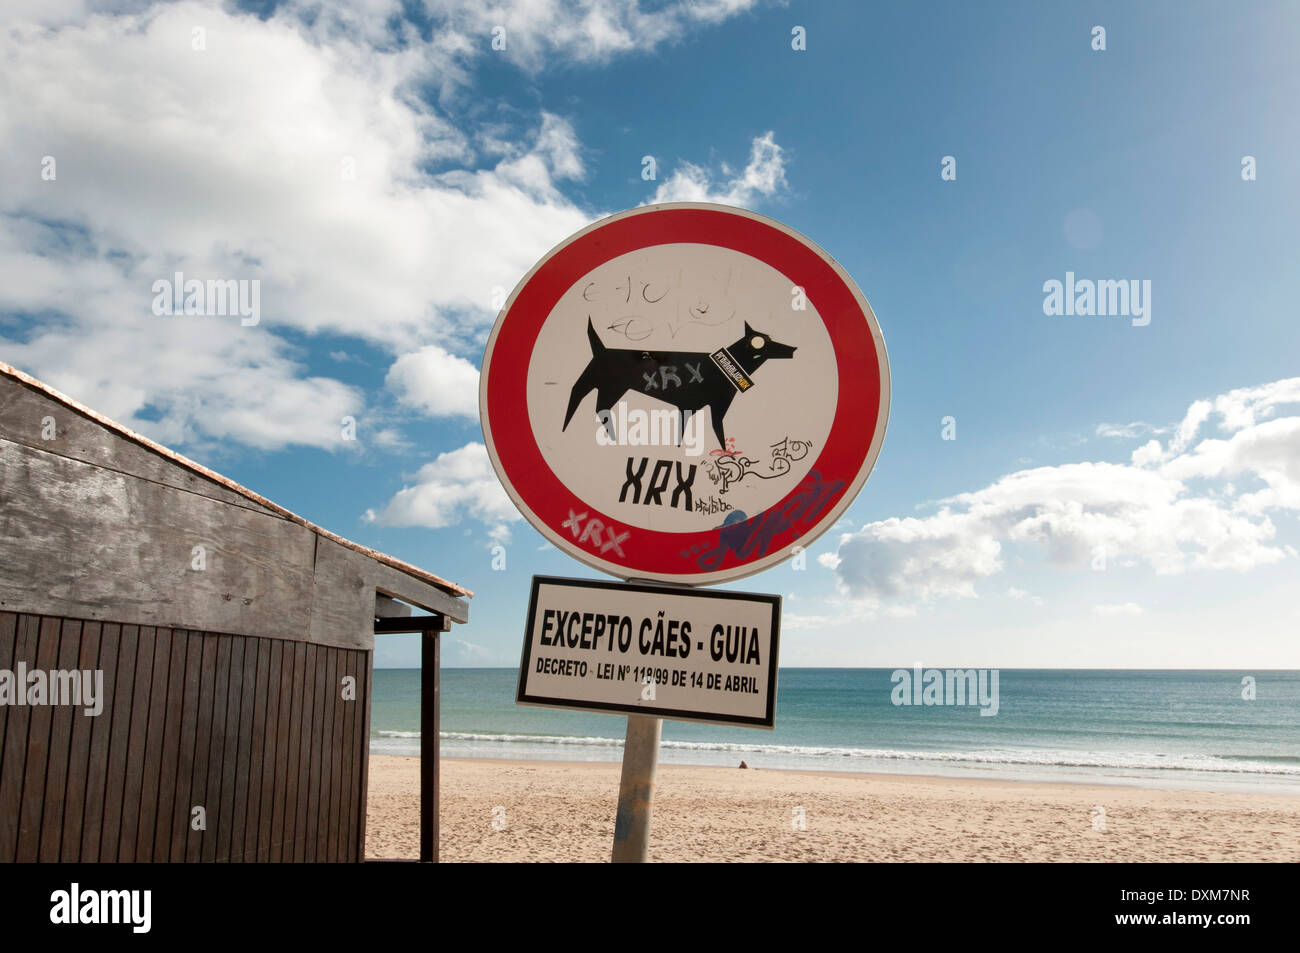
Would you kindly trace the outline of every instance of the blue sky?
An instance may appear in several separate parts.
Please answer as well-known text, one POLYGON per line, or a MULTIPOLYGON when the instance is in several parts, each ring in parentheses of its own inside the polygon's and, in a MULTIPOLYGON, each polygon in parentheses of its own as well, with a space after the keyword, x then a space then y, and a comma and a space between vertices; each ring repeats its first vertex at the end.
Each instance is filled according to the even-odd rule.
MULTIPOLYGON (((446 641, 445 665, 515 664, 532 573, 592 576, 522 522, 490 473, 477 420, 477 366, 501 296, 552 246, 597 217, 652 201, 717 201, 755 209, 795 227, 836 257, 871 301, 887 342, 894 388, 888 435, 873 475, 843 521, 811 548, 806 569, 775 568, 733 586, 785 595, 785 664, 1299 668, 1300 326, 1295 313, 1300 182, 1297 176, 1300 9, 1289 3, 866 4, 593 0, 580 4, 439 0, 345 4, 7 3, 0 127, 9 146, 0 160, 0 357, 326 527, 472 588, 472 622, 446 641), (187 277, 260 280, 260 318, 155 315, 152 284, 181 270, 187 277), (1044 282, 1077 278, 1150 281, 1150 318, 1044 315, 1044 282), (942 157, 955 157, 956 180, 940 179, 942 157), (356 418, 356 440, 341 438, 343 417, 356 418), (491 569, 496 544, 505 546, 506 570, 491 569), (793 28, 804 27, 807 49, 792 50, 793 28), (956 440, 941 439, 946 416, 955 418, 956 440)), ((417 664, 411 640, 384 640, 378 665, 417 664)))

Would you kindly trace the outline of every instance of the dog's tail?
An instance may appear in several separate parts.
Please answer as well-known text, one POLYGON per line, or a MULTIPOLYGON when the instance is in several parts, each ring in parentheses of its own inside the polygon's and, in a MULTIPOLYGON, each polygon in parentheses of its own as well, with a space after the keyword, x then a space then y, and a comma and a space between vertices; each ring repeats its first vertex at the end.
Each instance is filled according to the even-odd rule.
POLYGON ((587 365, 572 388, 564 424, 562 430, 566 430, 574 414, 584 398, 597 386, 602 357, 607 349, 599 337, 589 316, 588 329, 588 336, 592 352, 592 358, 587 365))

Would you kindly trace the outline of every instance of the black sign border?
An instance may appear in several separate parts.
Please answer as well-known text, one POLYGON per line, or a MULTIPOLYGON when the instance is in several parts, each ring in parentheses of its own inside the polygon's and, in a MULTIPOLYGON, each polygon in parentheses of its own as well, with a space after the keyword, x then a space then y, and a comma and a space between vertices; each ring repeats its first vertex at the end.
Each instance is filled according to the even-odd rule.
POLYGON ((678 585, 583 579, 579 578, 533 575, 515 700, 517 705, 565 709, 605 714, 640 715, 700 723, 728 725, 774 730, 780 638, 781 595, 748 593, 688 587, 678 585), (539 593, 541 584, 575 588, 613 589, 620 591, 770 603, 772 613, 771 660, 768 678, 766 715, 761 717, 719 715, 715 713, 599 702, 575 704, 572 700, 525 694, 525 686, 531 661, 532 636, 539 593))

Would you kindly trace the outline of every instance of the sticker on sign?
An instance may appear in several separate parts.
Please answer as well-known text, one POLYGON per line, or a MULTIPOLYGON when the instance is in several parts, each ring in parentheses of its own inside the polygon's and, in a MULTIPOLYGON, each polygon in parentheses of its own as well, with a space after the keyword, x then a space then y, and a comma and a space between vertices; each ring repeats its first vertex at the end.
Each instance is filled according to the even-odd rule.
POLYGON ((534 576, 516 700, 522 705, 621 713, 764 728, 774 728, 781 596, 534 576))

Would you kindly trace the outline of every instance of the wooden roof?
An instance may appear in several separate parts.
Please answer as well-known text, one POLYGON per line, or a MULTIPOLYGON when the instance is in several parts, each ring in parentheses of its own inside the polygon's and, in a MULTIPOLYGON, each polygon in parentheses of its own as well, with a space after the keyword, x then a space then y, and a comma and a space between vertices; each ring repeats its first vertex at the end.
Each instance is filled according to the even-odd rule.
POLYGON ((0 374, 11 378, 104 427, 181 467, 201 476, 270 510, 283 518, 389 567, 430 585, 452 596, 472 598, 473 593, 465 588, 404 561, 351 541, 314 524, 220 474, 201 465, 98 413, 75 400, 0 360, 0 374))

